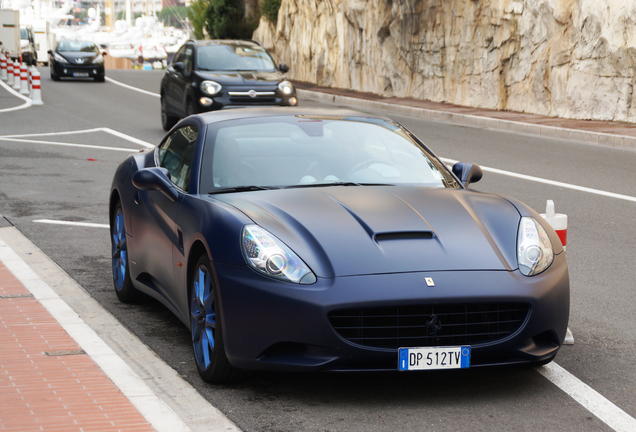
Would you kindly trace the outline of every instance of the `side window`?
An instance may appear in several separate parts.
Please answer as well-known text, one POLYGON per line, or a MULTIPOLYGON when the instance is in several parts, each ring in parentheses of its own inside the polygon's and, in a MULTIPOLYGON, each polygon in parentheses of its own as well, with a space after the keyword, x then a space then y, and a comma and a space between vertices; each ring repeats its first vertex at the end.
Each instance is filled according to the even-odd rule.
POLYGON ((178 187, 187 192, 191 170, 191 165, 198 131, 196 127, 192 125, 187 125, 173 132, 158 148, 158 153, 159 165, 167 169, 170 173, 172 182, 178 187))
POLYGON ((183 62, 184 60, 185 55, 184 57, 185 46, 182 46, 175 55, 172 61, 173 64, 179 62, 183 62))
POLYGON ((184 67, 185 71, 189 74, 192 72, 193 68, 193 62, 194 58, 193 51, 194 51, 192 46, 188 46, 185 50, 184 67))

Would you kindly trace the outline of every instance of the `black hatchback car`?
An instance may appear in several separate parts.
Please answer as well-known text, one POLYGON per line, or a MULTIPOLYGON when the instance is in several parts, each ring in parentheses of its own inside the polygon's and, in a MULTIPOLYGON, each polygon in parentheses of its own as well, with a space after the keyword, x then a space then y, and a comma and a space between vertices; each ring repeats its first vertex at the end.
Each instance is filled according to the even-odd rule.
POLYGON ((51 78, 55 81, 59 81, 61 77, 76 78, 94 78, 95 81, 104 82, 105 78, 105 71, 103 54, 97 45, 93 41, 71 40, 62 40, 58 44, 55 50, 48 51, 51 78))
POLYGON ((161 116, 163 129, 168 130, 180 119, 193 114, 222 109, 230 106, 279 105, 295 106, 298 102, 295 87, 282 75, 290 69, 284 63, 277 66, 266 50, 258 42, 238 40, 189 40, 178 50, 166 71, 161 83, 161 116))

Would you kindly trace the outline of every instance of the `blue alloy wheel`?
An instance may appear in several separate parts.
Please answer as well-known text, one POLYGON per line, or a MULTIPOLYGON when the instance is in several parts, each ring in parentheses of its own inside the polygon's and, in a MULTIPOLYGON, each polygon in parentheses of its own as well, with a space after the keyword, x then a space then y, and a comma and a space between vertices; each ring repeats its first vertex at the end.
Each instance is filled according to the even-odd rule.
POLYGON ((206 370, 210 367, 211 361, 211 355, 214 349, 216 323, 216 319, 214 293, 211 287, 211 281, 209 272, 205 265, 200 265, 195 271, 195 277, 193 283, 193 287, 191 307, 191 327, 194 353, 197 366, 202 370, 206 370))
POLYGON ((140 292, 135 289, 130 278, 129 269, 129 261, 126 234, 123 209, 119 201, 115 207, 111 219, 112 268, 113 270, 113 280, 116 293, 120 301, 127 303, 136 301, 140 299, 140 292))
POLYGON ((124 226, 123 210, 118 207, 114 216, 112 238, 112 257, 113 273, 115 288, 119 291, 123 288, 127 267, 127 251, 126 236, 124 226))
POLYGON ((197 369, 204 381, 215 383, 224 383, 235 380, 242 372, 231 366, 225 354, 221 325, 221 310, 218 300, 218 294, 208 255, 202 255, 193 267, 190 280, 190 306, 192 339, 194 356, 197 369))

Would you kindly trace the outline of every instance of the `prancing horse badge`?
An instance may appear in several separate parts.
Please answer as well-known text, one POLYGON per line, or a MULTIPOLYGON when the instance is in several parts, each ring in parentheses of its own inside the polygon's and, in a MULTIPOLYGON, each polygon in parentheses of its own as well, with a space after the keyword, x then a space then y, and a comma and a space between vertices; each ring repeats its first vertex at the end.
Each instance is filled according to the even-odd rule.
POLYGON ((435 284, 432 278, 425 278, 426 283, 428 287, 434 287, 435 285, 435 284))

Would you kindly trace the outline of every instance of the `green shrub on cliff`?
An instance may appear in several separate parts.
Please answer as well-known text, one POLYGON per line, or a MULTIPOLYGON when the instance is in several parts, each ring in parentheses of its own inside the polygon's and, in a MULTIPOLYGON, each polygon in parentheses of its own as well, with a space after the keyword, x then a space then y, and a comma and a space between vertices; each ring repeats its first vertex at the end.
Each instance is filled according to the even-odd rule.
POLYGON ((261 14, 266 16, 271 22, 275 23, 277 22, 278 12, 280 8, 282 0, 262 0, 260 4, 260 8, 261 14))

